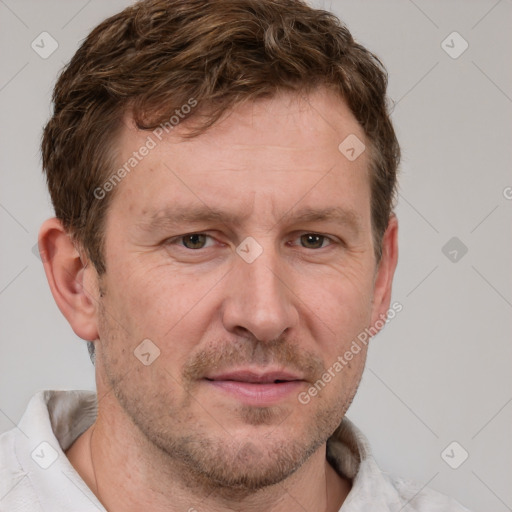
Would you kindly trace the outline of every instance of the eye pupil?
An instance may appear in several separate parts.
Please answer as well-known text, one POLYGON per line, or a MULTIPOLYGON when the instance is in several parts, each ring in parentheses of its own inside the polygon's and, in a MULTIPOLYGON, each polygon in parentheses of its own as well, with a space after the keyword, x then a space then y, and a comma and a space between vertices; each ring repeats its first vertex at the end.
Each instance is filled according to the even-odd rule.
POLYGON ((312 234, 306 234, 301 237, 303 245, 309 246, 308 248, 321 248, 323 244, 324 238, 322 235, 312 234), (311 247, 312 244, 313 247, 311 247))
POLYGON ((199 249, 203 247, 205 243, 207 237, 203 234, 190 234, 192 235, 187 235, 183 237, 183 242, 185 246, 186 247, 190 249, 199 249))

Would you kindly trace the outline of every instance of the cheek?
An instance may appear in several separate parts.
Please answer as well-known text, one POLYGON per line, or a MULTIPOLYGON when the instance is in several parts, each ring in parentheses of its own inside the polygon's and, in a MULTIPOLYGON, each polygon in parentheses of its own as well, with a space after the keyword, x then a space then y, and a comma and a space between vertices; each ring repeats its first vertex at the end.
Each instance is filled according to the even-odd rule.
POLYGON ((297 295, 301 297, 311 320, 328 333, 329 345, 333 344, 339 349, 368 326, 371 318, 372 292, 372 282, 363 269, 338 269, 334 272, 320 273, 298 286, 297 295))
POLYGON ((211 298, 209 293, 218 281, 218 277, 205 275, 200 276, 185 275, 178 269, 166 266, 149 269, 139 268, 132 270, 126 268, 126 272, 113 274, 108 285, 108 300, 117 321, 125 327, 126 334, 136 343, 148 337, 164 350, 168 339, 176 339, 177 343, 173 345, 173 357, 179 356, 180 350, 194 344, 200 337, 200 333, 206 329, 204 323, 209 317, 206 308, 211 298))

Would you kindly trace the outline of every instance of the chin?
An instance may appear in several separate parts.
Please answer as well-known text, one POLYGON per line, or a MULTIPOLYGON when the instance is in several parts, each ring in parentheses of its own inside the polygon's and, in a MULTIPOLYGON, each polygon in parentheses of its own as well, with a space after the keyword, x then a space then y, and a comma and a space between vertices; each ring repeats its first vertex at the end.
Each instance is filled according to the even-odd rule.
POLYGON ((275 446, 271 447, 265 446, 260 442, 247 441, 237 447, 233 447, 229 450, 223 450, 223 456, 218 452, 211 458, 201 457, 196 466, 201 480, 205 480, 219 491, 223 489, 227 492, 233 491, 242 492, 253 492, 282 482, 300 468, 310 455, 301 444, 279 443, 279 447, 275 446))

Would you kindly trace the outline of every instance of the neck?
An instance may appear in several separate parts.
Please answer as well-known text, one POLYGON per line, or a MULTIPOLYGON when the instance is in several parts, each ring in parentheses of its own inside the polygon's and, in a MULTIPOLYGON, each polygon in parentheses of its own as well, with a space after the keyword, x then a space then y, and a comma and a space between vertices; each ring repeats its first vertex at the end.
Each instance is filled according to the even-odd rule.
POLYGON ((216 488, 211 482, 202 481, 192 475, 190 468, 179 467, 171 457, 149 443, 131 422, 121 416, 110 414, 106 417, 100 409, 96 422, 71 446, 67 453, 68 459, 108 512, 134 512, 145 508, 156 512, 193 511, 206 510, 217 512, 240 510, 251 512, 283 512, 291 510, 338 512, 350 489, 350 482, 338 475, 325 459, 325 443, 293 474, 280 483, 257 490, 231 489, 216 488))

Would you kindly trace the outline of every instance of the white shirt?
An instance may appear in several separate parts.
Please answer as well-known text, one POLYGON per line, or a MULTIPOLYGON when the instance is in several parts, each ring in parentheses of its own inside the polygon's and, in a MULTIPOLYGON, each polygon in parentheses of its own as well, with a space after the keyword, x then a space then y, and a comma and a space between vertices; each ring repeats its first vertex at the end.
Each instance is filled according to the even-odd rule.
MULTIPOLYGON (((31 400, 26 411, 17 427, 0 435, 0 512, 105 512, 104 508, 73 467, 64 453, 81 434, 94 422, 97 412, 96 394, 89 391, 48 391, 38 392, 31 400)), ((345 417, 338 429, 329 440, 327 446, 328 460, 338 472, 352 481, 352 488, 340 510, 345 512, 470 512, 456 501, 437 492, 385 474, 378 467, 370 452, 368 442, 364 435, 345 417)))

